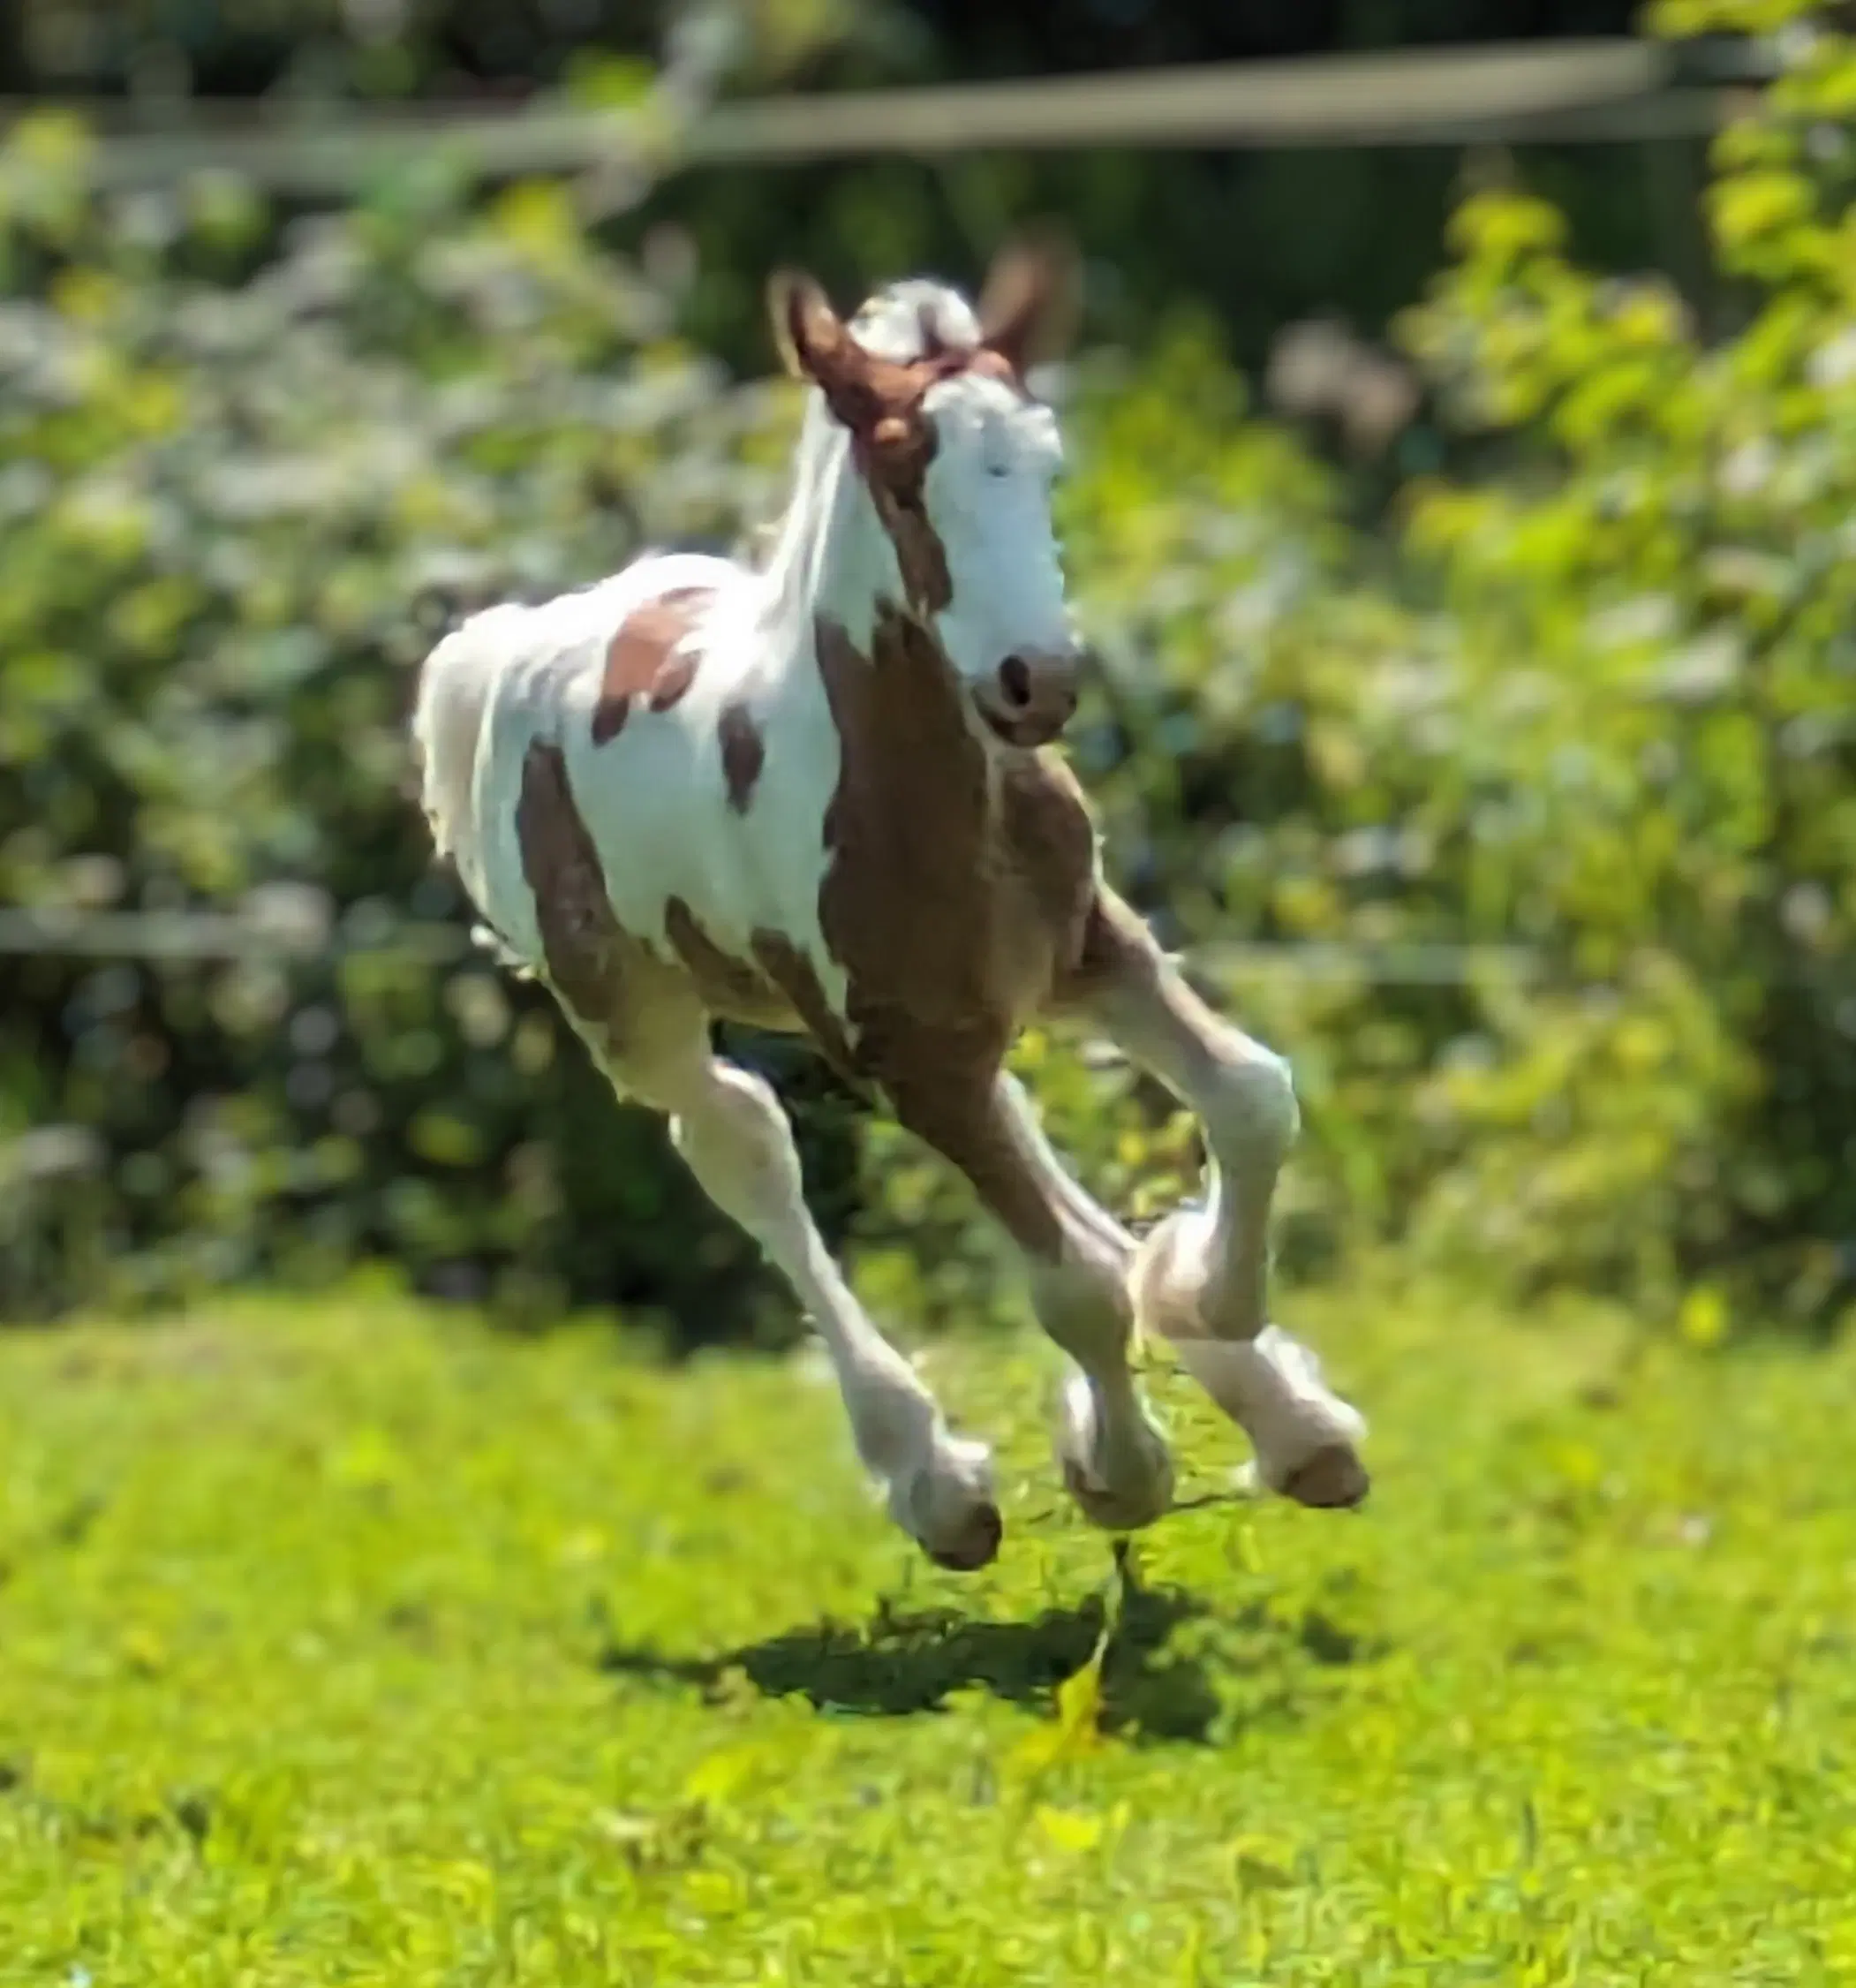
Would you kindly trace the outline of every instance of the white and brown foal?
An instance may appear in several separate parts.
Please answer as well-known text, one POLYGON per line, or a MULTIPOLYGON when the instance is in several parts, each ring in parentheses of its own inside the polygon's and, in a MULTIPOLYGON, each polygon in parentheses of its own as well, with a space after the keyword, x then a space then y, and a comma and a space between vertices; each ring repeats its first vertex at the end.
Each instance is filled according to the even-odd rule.
POLYGON ((1002 1537, 987 1448, 951 1433, 929 1388, 862 1311, 808 1213, 788 1120, 766 1084, 712 1053, 712 1017, 809 1034, 824 1054, 965 1174, 1023 1252, 1038 1320, 1068 1358, 1056 1442, 1068 1487, 1090 1519, 1114 1530, 1147 1525, 1170 1505, 1173 1464, 1128 1366, 1133 1328, 1156 1330, 1252 1441, 1264 1483, 1308 1506, 1351 1506, 1366 1493, 1359 1416, 1324 1387, 1313 1357, 1266 1319, 1267 1226, 1275 1178, 1298 1124, 1290 1073, 1278 1057, 1206 1009, 1102 877, 1093 821, 1068 767, 1045 752, 1073 713, 1081 668, 1050 511, 1061 449, 1055 419, 1025 383, 1069 304, 1070 265, 1049 246, 1021 245, 997 261, 977 308, 938 283, 894 284, 846 324, 811 280, 781 276, 770 296, 787 364, 811 386, 791 503, 758 569, 703 555, 645 556, 610 579, 540 605, 491 608, 447 636, 423 664, 414 728, 427 818, 508 962, 543 979, 617 1092, 668 1115, 678 1150, 712 1199, 758 1241, 816 1321, 834 1366, 858 1451, 898 1522, 942 1566, 974 1569, 993 1559, 1002 1537), (1065 1172, 1003 1059, 1022 1025, 1046 1013, 1068 1013, 1111 1036, 1200 1115, 1211 1159, 1208 1198, 1136 1242, 1065 1172))

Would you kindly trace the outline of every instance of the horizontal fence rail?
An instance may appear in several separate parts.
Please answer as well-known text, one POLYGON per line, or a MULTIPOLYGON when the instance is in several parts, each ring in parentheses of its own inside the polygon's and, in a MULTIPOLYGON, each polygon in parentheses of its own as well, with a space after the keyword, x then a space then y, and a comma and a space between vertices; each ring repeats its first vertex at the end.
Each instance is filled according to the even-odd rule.
MULTIPOLYGON (((464 925, 423 919, 353 921, 344 929, 321 915, 285 905, 255 914, 209 911, 162 912, 0 911, 0 956, 213 964, 264 962, 297 964, 361 956, 389 956, 437 968, 482 954, 464 925)), ((1313 941, 1309 942, 1211 942, 1181 956, 1192 970, 1219 978, 1261 971, 1286 972, 1311 980, 1342 981, 1362 979, 1382 986, 1462 986, 1492 972, 1534 980, 1546 971, 1543 957, 1527 948, 1417 943, 1375 946, 1313 941)))
MULTIPOLYGON (((663 171, 719 164, 794 163, 858 156, 1133 147, 1283 147, 1548 142, 1598 143, 1692 136, 1714 131, 1732 111, 1740 85, 1768 68, 1756 43, 1724 49, 1701 63, 1664 45, 1626 37, 1526 45, 1391 51, 722 102, 697 111, 664 147, 663 171)), ((348 193, 373 177, 442 152, 480 177, 491 178, 594 168, 642 145, 655 152, 665 134, 661 111, 590 110, 549 105, 504 110, 239 106, 187 101, 157 111, 115 103, 73 103, 101 132, 87 168, 94 182, 111 191, 162 185, 206 171, 232 172, 280 193, 317 198, 348 193)), ((0 100, 0 123, 45 106, 0 100)))
POLYGON ((370 921, 343 931, 318 914, 197 911, 144 912, 0 910, 0 956, 114 959, 208 964, 250 961, 300 962, 383 954, 434 965, 449 964, 477 952, 466 926, 435 920, 370 921))

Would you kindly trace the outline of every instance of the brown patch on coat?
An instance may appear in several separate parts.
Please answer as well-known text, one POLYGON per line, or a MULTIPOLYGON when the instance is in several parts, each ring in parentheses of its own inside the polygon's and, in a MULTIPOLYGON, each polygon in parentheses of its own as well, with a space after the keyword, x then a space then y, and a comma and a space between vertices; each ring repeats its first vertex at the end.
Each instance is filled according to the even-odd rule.
POLYGON ((1054 990, 1052 1006, 1060 1010, 1091 1012, 1099 1018, 1128 1012, 1131 1004, 1151 1018, 1162 1013, 1181 1039, 1197 1043, 1208 1062, 1218 1061, 1217 1044, 1226 1032, 1226 1024, 1163 951, 1143 918, 1105 884, 1098 888, 1085 926, 1080 957, 1054 990))
POLYGON ((1052 973, 1041 998, 1049 999, 1083 956, 1089 925, 1098 896, 1096 830, 1083 791, 1069 765, 1054 756, 1027 752, 1008 755, 1000 770, 1001 840, 1012 857, 1006 881, 1008 899, 1019 904, 1019 915, 1032 921, 1045 934, 1052 973))
POLYGON ((635 698, 644 697, 653 712, 668 710, 686 692, 695 675, 694 657, 673 654, 713 595, 713 589, 683 586, 641 603, 622 623, 608 645, 600 692, 591 720, 591 737, 596 747, 608 743, 622 732, 635 698))
POLYGON ((737 814, 746 813, 765 761, 765 743, 754 716, 744 701, 731 700, 719 715, 718 729, 721 761, 729 805, 737 814))
POLYGON ((524 876, 533 896, 547 978, 571 1017, 600 1050, 616 1052, 615 1035, 622 1009, 623 957, 629 944, 612 909, 599 853, 573 799, 563 753, 557 745, 537 740, 525 754, 516 822, 524 876))
POLYGON ((689 1059, 706 1054, 708 1017, 784 1032, 798 1032, 805 1021, 773 978, 714 944, 686 903, 674 896, 665 906, 668 947, 647 943, 621 926, 611 904, 600 855, 575 802, 564 757, 559 745, 538 740, 526 753, 516 820, 524 876, 534 897, 547 980, 572 1025, 621 1089, 663 1109, 674 1108, 674 1093, 657 1091, 663 1070, 686 1070, 689 1059))
POLYGON ((686 652, 680 652, 668 658, 653 680, 648 699, 648 709, 654 714, 661 714, 674 707, 686 693, 693 681, 697 671, 697 658, 686 652))
POLYGON ((841 775, 825 824, 831 858, 819 901, 821 929, 849 981, 847 1009, 858 1069, 886 1090, 902 1122, 962 1168, 1023 1246, 1049 1256, 1061 1240, 1060 1216, 999 1123, 992 1097, 1010 1041, 1079 964, 1097 887, 1095 831, 1079 786, 1060 762, 1028 752, 991 753, 969 724, 964 689, 930 634, 894 609, 881 614, 867 661, 840 624, 820 618, 817 633, 819 664, 841 746, 841 775))
POLYGON ((1053 991, 1055 1005, 1066 1009, 1081 1006, 1115 985, 1150 986, 1164 975, 1166 960, 1148 926, 1125 900, 1105 885, 1098 888, 1089 908, 1076 958, 1053 991))
POLYGON ((706 1011, 721 1019, 777 1032, 795 1030, 801 1019, 780 989, 757 964, 731 955, 715 942, 683 899, 673 896, 665 905, 664 920, 667 937, 688 973, 706 1011))
POLYGON ((757 960, 771 981, 779 988, 828 1063, 849 1087, 861 1093, 867 1092, 867 1077, 811 961, 798 946, 782 934, 764 930, 756 934, 752 945, 757 960))
POLYGON ((573 797, 563 753, 557 745, 537 740, 525 758, 516 820, 524 876, 534 898, 547 980, 576 1029, 607 1069, 631 1082, 648 1068, 653 1044, 675 1032, 678 1016, 692 999, 709 1017, 779 1032, 808 1032, 837 1074, 853 1089, 867 1094, 868 1078, 810 960, 792 941, 770 930, 755 933, 748 962, 719 947, 686 902, 673 896, 664 908, 665 932, 674 959, 643 942, 620 925, 609 900, 603 865, 573 797), (638 1051, 638 1070, 626 1069, 630 1050, 638 1051))
POLYGON ((901 1123, 964 1173, 982 1202, 1022 1251, 1045 1263, 1057 1263, 1065 1252, 1066 1224, 1062 1205, 1027 1157, 997 1107, 995 1067, 980 1085, 980 1063, 943 1062, 940 1053, 951 1047, 924 1037, 917 1054, 889 1076, 885 1088, 901 1123))

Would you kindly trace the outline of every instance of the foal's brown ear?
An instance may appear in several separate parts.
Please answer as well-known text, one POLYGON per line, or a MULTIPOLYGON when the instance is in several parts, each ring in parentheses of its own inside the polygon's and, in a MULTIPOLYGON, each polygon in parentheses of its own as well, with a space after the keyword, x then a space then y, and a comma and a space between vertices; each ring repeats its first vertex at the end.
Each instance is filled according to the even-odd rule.
POLYGON ((782 268, 773 273, 767 286, 768 306, 776 344, 787 370, 796 377, 821 384, 843 365, 853 342, 819 283, 805 273, 782 268))
POLYGON ((877 375, 895 371, 868 352, 838 315, 820 285, 809 276, 782 269, 771 277, 767 294, 776 341, 789 374, 819 386, 837 419, 855 427, 867 427, 882 412, 877 375))
POLYGON ((1075 334, 1081 305, 1081 264, 1072 239, 1052 223, 1029 230, 1003 247, 992 263, 977 309, 983 344, 1001 356, 1022 374, 1033 366, 1060 355, 1075 334))

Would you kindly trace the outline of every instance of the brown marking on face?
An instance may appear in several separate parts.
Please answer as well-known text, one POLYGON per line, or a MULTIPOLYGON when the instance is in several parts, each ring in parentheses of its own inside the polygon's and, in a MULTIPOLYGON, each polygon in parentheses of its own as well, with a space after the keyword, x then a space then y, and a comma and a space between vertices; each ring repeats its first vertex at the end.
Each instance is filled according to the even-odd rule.
POLYGON ((938 444, 933 425, 917 401, 889 409, 868 430, 852 429, 852 459, 866 487, 896 556, 908 603, 918 613, 932 615, 944 611, 953 600, 953 586, 945 547, 927 514, 924 480, 938 444))
POLYGON ((599 853, 575 803, 562 752, 557 745, 538 740, 526 752, 516 820, 524 877, 533 895, 547 977, 570 1016, 597 1046, 614 1052, 622 1009, 623 956, 629 945, 612 910, 599 853))
POLYGON ((695 673, 695 658, 673 653, 713 595, 713 589, 683 586, 642 603, 625 617, 608 645, 600 692, 591 720, 591 738, 596 746, 608 743, 622 732, 635 698, 645 698, 653 712, 668 710, 687 691, 695 673))
POLYGON ((945 551, 927 517, 923 485, 938 439, 923 404, 933 385, 967 372, 1003 382, 1029 401, 1026 372, 1037 359, 1054 355, 1073 332, 1081 287, 1081 267, 1067 235, 1045 223, 1006 244, 992 261, 975 312, 978 336, 974 344, 948 343, 935 309, 924 302, 920 316, 921 353, 910 362, 888 359, 869 351, 837 314, 815 279, 790 271, 777 272, 769 283, 768 300, 776 341, 789 371, 819 387, 834 417, 850 431, 857 465, 897 553, 909 604, 918 615, 940 612, 952 598, 945 551))
POLYGON ((820 892, 819 918, 826 944, 849 979, 847 1009, 858 1069, 884 1087, 902 1122, 962 1167, 1027 1248, 1052 1247, 1056 1215, 1027 1171, 1003 1145, 991 1099, 1010 1040, 1078 963, 1095 889, 1097 839, 1079 786, 1061 764, 1030 753, 992 755, 967 722, 964 688, 927 631, 894 609, 879 616, 870 660, 860 655, 842 626, 821 617, 817 632, 819 667, 841 749, 841 771, 825 827, 831 859, 820 892))
POLYGON ((730 807, 738 814, 746 814, 765 760, 765 742, 751 711, 743 701, 732 699, 723 709, 718 721, 718 732, 724 777, 730 807))
POLYGON ((1011 389, 1021 399, 1029 404, 1036 400, 1017 366, 1005 355, 982 344, 969 354, 964 370, 979 376, 997 381, 1011 389))
POLYGON ((934 425, 923 404, 933 386, 967 373, 1005 382, 1029 402, 1031 397, 1018 370, 1007 358, 986 346, 947 346, 930 326, 925 355, 902 364, 879 359, 858 347, 847 364, 847 378, 856 384, 840 386, 828 376, 821 381, 834 412, 850 430, 852 459, 895 552, 909 605, 918 614, 937 615, 951 603, 954 591, 945 548, 927 513, 924 480, 939 444, 934 425))
POLYGON ((907 364, 875 361, 870 396, 859 419, 850 421, 853 458, 896 555, 909 604, 919 613, 938 615, 952 603, 953 590, 945 547, 927 514, 924 480, 939 444, 935 428, 923 404, 932 387, 967 373, 1003 382, 1029 403, 1032 398, 1018 369, 1007 358, 983 344, 974 347, 945 345, 932 327, 927 327, 925 356, 907 364))

